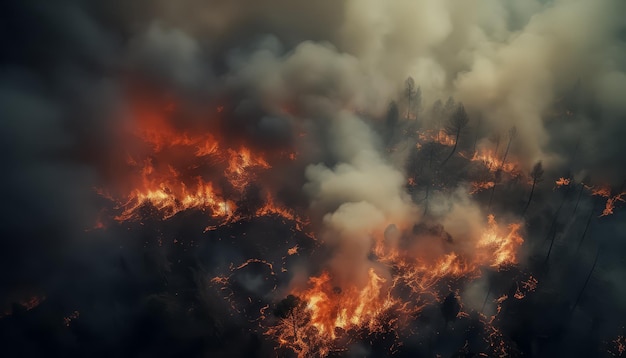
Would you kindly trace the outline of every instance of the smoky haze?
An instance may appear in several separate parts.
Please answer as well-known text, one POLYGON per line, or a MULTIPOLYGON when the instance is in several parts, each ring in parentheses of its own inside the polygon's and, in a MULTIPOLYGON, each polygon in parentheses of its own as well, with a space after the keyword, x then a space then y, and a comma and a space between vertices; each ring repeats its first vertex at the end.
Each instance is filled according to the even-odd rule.
MULTIPOLYGON (((0 189, 4 203, 0 228, 0 339, 4 356, 297 356, 298 350, 279 344, 266 328, 281 316, 271 313, 290 292, 306 292, 311 278, 329 272, 334 291, 366 287, 373 271, 390 284, 399 270, 384 259, 399 249, 403 260, 414 257, 430 262, 452 252, 480 263, 481 275, 446 285, 392 337, 402 344, 387 347, 386 336, 355 333, 328 354, 339 356, 448 356, 497 353, 481 346, 480 329, 490 316, 511 356, 619 356, 624 353, 625 242, 626 152, 626 2, 613 0, 454 1, 448 0, 358 0, 299 2, 283 0, 86 2, 69 0, 46 2, 26 0, 0 4, 0 144, 5 160, 0 189), (477 245, 489 226, 490 213, 504 229, 518 225, 522 241, 510 268, 496 268, 477 245), (160 189, 159 196, 180 196, 174 206, 131 205, 149 185, 144 176, 171 175, 181 187, 160 189), (184 198, 204 197, 191 189, 204 179, 222 202, 198 205, 183 211, 184 198), (512 297, 530 275, 540 282, 523 300, 512 297), (289 210, 290 220, 266 214, 268 200, 289 210), (464 314, 448 319, 455 302, 449 294, 461 303, 464 314), (501 162, 484 165, 486 152, 501 162), (216 156, 231 152, 231 161, 216 156)), ((398 288, 397 297, 416 298, 398 288)))

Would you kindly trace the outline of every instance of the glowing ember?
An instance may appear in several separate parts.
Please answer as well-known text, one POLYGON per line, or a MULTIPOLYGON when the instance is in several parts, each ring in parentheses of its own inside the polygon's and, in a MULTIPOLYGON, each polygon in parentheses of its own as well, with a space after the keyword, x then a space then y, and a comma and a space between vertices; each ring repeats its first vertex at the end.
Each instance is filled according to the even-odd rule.
MULTIPOLYGON (((29 298, 28 299, 19 301, 19 305, 28 311, 29 311, 35 308, 40 305, 40 304, 46 300, 46 296, 33 296, 29 298)), ((10 310, 3 313, 4 314, 0 313, 0 317, 11 315, 13 312, 10 310)))
POLYGON ((617 357, 621 357, 626 351, 626 337, 623 335, 619 335, 616 339, 611 342, 614 346, 613 348, 609 350, 609 352, 612 356, 617 357))
POLYGON ((418 132, 418 148, 425 143, 432 142, 440 144, 446 146, 454 146, 455 142, 455 137, 449 134, 444 130, 442 129, 437 131, 433 130, 429 130, 422 132, 418 132))
POLYGON ((67 327, 69 327, 72 321, 79 318, 80 316, 80 315, 79 311, 73 311, 71 314, 63 318, 64 325, 67 327))
POLYGON ((25 301, 20 302, 20 304, 28 310, 29 310, 33 309, 41 304, 46 298, 45 296, 37 297, 39 296, 34 296, 29 299, 25 301))
POLYGON ((462 153, 461 155, 471 161, 482 163, 489 171, 494 172, 500 171, 514 175, 518 175, 518 165, 513 161, 507 160, 507 162, 503 162, 495 153, 493 150, 485 149, 477 151, 471 156, 462 153))
POLYGON ((288 255, 294 255, 298 253, 298 249, 299 249, 298 245, 296 245, 293 247, 288 249, 288 255))
POLYGON ((469 192, 471 194, 475 194, 484 190, 486 190, 494 187, 495 185, 496 184, 492 181, 486 181, 482 182, 472 182, 471 184, 471 188, 469 192))
POLYGON ((570 178, 566 178, 560 177, 559 179, 555 181, 556 186, 559 187, 565 186, 569 186, 571 182, 571 180, 570 178))
POLYGON ((605 207, 600 217, 602 217, 614 214, 614 210, 617 202, 625 202, 626 191, 623 191, 617 194, 613 195, 610 187, 606 186, 594 187, 586 186, 585 188, 591 190, 593 196, 598 196, 606 198, 607 200, 605 204, 605 207))

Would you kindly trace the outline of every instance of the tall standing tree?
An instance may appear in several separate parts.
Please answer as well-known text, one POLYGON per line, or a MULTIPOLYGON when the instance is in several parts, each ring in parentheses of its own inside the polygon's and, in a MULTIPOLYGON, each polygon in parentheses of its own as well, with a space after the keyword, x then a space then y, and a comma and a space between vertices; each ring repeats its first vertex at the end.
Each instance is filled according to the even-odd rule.
POLYGON ((509 131, 508 134, 508 141, 506 149, 503 158, 500 168, 501 169, 503 169, 507 158, 512 140, 516 137, 517 133, 517 130, 515 126, 512 126, 509 131))
POLYGON ((501 140, 501 136, 500 132, 494 132, 489 136, 489 140, 494 143, 495 147, 495 149, 493 155, 493 156, 497 158, 498 154, 498 152, 501 140))
POLYGON ((274 310, 274 315, 283 319, 288 320, 293 332, 293 342, 295 343, 299 338, 298 333, 301 322, 300 323, 299 311, 301 311, 304 305, 303 301, 299 298, 295 296, 290 294, 284 299, 279 302, 274 310))
POLYGON ((431 110, 432 117, 437 121, 439 121, 441 117, 443 117, 444 108, 443 105, 442 101, 439 99, 433 103, 431 110))
POLYGON ((575 215, 579 206, 580 200, 582 196, 583 192, 583 191, 585 188, 585 183, 586 183, 590 182, 590 178, 587 174, 587 176, 585 176, 579 184, 579 189, 575 206, 573 210, 572 217, 575 215))
POLYGON ((389 105, 386 117, 385 124, 385 130, 384 128, 386 145, 389 146, 392 142, 397 124, 399 120, 399 111, 397 103, 393 100, 389 105))
MULTIPOLYGON (((413 78, 409 76, 406 80, 405 83, 405 94, 408 102, 407 106, 406 119, 410 118, 413 99, 414 99, 417 93, 417 91, 415 88, 415 83, 413 78)), ((421 96, 421 90, 420 92, 420 98, 421 96)))
POLYGON ((450 153, 442 163, 441 166, 445 165, 448 160, 453 156, 456 151, 458 144, 459 139, 461 132, 466 125, 469 121, 469 119, 463 105, 459 104, 453 115, 450 118, 448 123, 445 128, 445 131, 450 135, 455 135, 455 140, 454 145, 450 153))
POLYGON ((532 179, 532 184, 530 194, 527 202, 524 208, 523 215, 525 214, 532 200, 534 192, 534 190, 537 184, 541 182, 543 179, 544 170, 543 170, 541 161, 538 161, 533 167, 533 168, 529 174, 532 179))
POLYGON ((417 87, 416 91, 415 92, 414 98, 412 102, 412 107, 414 114, 415 118, 418 119, 419 115, 422 110, 422 94, 421 87, 417 87))
MULTIPOLYGON (((512 140, 516 137, 517 131, 515 126, 512 126, 508 133, 508 141, 506 149, 501 163, 496 169, 494 180, 494 184, 491 189, 490 199, 489 200, 488 209, 490 209, 496 188, 498 184, 502 181, 502 176, 504 171, 504 167, 509 151, 512 140)), ((497 149, 499 144, 500 138, 498 134, 496 150, 495 156, 497 157, 497 149)))
POLYGON ((473 148, 473 153, 476 153, 477 143, 479 136, 482 119, 483 118, 479 117, 477 123, 475 130, 475 134, 473 148))
POLYGON ((457 109, 456 103, 453 97, 451 96, 449 96, 443 108, 444 112, 445 115, 448 116, 452 115, 455 110, 456 109, 457 109))

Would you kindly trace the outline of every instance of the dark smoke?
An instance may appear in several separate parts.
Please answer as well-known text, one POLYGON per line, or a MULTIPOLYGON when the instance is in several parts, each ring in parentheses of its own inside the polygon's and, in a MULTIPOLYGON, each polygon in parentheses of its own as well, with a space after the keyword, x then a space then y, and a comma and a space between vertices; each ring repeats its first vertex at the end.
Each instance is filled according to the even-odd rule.
MULTIPOLYGON (((494 314, 494 298, 515 293, 514 281, 529 272, 539 279, 538 290, 522 300, 506 299, 496 322, 514 356, 618 356, 614 339, 624 334, 626 266, 622 258, 626 248, 624 203, 617 201, 614 215, 600 217, 606 201, 582 186, 610 186, 614 195, 626 190, 626 33, 626 3, 614 0, 484 1, 259 1, 42 1, 24 0, 0 4, 0 147, 4 157, 0 190, 3 206, 0 233, 0 356, 117 356, 266 357, 285 353, 258 328, 259 309, 286 298, 290 287, 305 285, 308 276, 330 268, 341 282, 359 282, 376 263, 370 252, 372 231, 395 240, 409 232, 442 227, 434 237, 447 237, 462 249, 484 228, 486 214, 493 212, 504 221, 523 221, 524 240, 520 265, 505 272, 485 272, 481 278, 463 285, 457 294, 469 317, 455 319, 456 296, 444 293, 441 305, 431 305, 410 322, 414 336, 404 338, 396 356, 471 356, 485 349, 479 311, 494 314), (282 204, 308 216, 322 246, 277 217, 252 218, 211 229, 205 214, 189 210, 163 222, 152 207, 143 207, 141 222, 115 223, 116 204, 97 190, 120 184, 120 162, 130 142, 121 129, 133 125, 131 101, 141 93, 160 105, 174 97, 181 109, 175 125, 186 130, 217 132, 223 141, 275 156, 290 151, 299 153, 296 161, 279 161, 236 200, 250 214, 263 204, 265 191, 273 192, 282 204), (469 195, 470 181, 494 175, 464 157, 476 149, 495 148, 498 133, 500 157, 506 151, 511 127, 517 128, 507 156, 526 175, 540 159, 545 170, 525 213, 530 187, 524 179, 496 178, 495 188, 469 195), (430 142, 416 149, 416 131, 443 129, 461 102, 470 121, 459 131, 458 149, 430 142), (228 293, 218 290, 210 278, 231 273, 229 269, 257 257, 275 265, 255 261, 231 275, 228 293), (210 117, 205 109, 222 105, 224 116, 210 117), (569 187, 554 188, 558 177, 573 178, 569 187), (409 99, 405 86, 410 76, 416 85, 409 99), (236 309, 224 297, 229 294, 241 306, 236 309), (297 244, 299 255, 284 255, 297 244), (33 296, 41 303, 27 308, 33 296), (410 176, 418 184, 406 185, 410 176), (102 221, 106 229, 93 228, 102 221)), ((343 356, 387 356, 391 335, 352 342, 343 356)))

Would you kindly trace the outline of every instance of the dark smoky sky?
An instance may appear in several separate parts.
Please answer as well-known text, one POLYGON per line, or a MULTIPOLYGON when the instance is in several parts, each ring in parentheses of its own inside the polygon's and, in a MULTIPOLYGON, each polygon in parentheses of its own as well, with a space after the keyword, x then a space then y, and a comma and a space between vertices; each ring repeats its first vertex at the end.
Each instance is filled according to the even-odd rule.
MULTIPOLYGON (((226 141, 248 143, 258 150, 271 151, 294 147, 301 156, 292 166, 277 166, 267 180, 286 202, 309 209, 334 249, 330 265, 352 280, 370 263, 366 257, 370 242, 361 240, 361 234, 393 218, 418 220, 423 210, 404 189, 409 149, 388 155, 379 132, 390 101, 402 102, 404 80, 410 75, 421 89, 423 126, 431 126, 430 109, 435 101, 452 96, 466 106, 470 119, 468 130, 481 148, 491 146, 490 136, 516 126, 518 134, 510 151, 525 173, 540 159, 546 168, 545 181, 538 187, 531 215, 519 215, 529 190, 509 188, 509 197, 496 199, 503 215, 525 221, 524 270, 535 271, 549 287, 519 310, 529 318, 510 330, 527 344, 525 356, 588 356, 603 353, 625 325, 626 231, 622 203, 618 201, 615 216, 598 218, 603 201, 584 192, 574 215, 577 191, 552 190, 555 177, 570 176, 578 183, 588 176, 592 185, 609 184, 615 194, 626 188, 626 2, 617 0, 585 0, 359 1, 220 0, 146 1, 14 0, 0 3, 0 150, 4 157, 0 186, 2 202, 0 225, 0 312, 14 312, 0 319, 1 356, 272 356, 272 344, 250 331, 247 317, 230 316, 227 305, 208 283, 207 277, 224 272, 230 263, 257 256, 273 257, 266 247, 279 244, 267 238, 243 249, 234 242, 216 240, 244 233, 259 233, 262 238, 290 235, 285 227, 261 220, 203 233, 205 217, 190 212, 165 223, 156 220, 93 230, 95 223, 112 212, 115 205, 94 190, 111 185, 117 155, 125 150, 119 129, 129 124, 130 93, 141 86, 158 95, 178 98, 190 115, 176 123, 185 128, 219 128, 226 141), (218 120, 195 115, 222 100, 230 116, 218 120), (562 315, 575 303, 599 249, 598 264, 572 316, 562 315), (547 250, 552 225, 558 233, 549 271, 541 263, 547 250), (46 296, 38 308, 25 312, 15 303, 46 296), (76 310, 81 314, 68 329, 62 320, 76 310), (169 242, 175 238, 189 246, 154 245, 160 239, 169 242), (575 250, 590 216, 590 224, 580 250, 575 250), (346 252, 366 252, 344 262, 346 252), (594 200, 602 201, 591 216, 594 200)), ((465 183, 455 181, 453 194, 433 193, 432 216, 443 223, 466 222, 485 213, 485 198, 471 199, 465 183)), ((486 278, 465 291, 484 293, 489 285, 486 278)), ((243 289, 264 290, 241 278, 243 289)), ((289 274, 279 283, 285 287, 298 274, 289 274)), ((462 171, 461 164, 451 160, 451 172, 462 171)), ((292 265, 309 269, 305 259, 292 265)), ((302 248, 306 249, 306 238, 296 237, 302 248)), ((407 148, 404 140, 397 139, 397 148, 407 148)), ((407 126, 400 120, 397 131, 407 126)))

